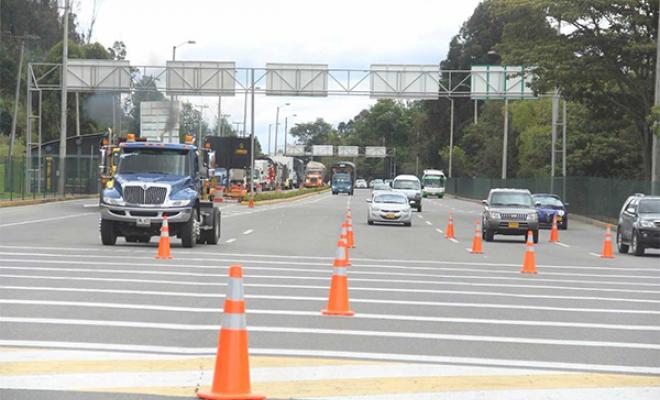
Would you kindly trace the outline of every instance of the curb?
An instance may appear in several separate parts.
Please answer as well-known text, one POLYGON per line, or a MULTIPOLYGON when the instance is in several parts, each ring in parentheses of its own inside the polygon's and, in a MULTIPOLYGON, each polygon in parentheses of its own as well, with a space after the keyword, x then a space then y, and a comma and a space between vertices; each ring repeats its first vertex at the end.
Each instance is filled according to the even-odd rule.
POLYGON ((22 200, 4 201, 0 201, 0 208, 6 208, 11 207, 33 205, 49 203, 54 202, 60 202, 76 200, 94 198, 98 198, 98 195, 94 194, 95 195, 84 195, 68 197, 64 197, 41 199, 30 199, 22 200))
MULTIPOLYGON (((329 189, 308 193, 281 199, 277 199, 265 200, 255 201, 254 204, 255 206, 262 205, 266 205, 275 204, 299 200, 309 197, 327 192, 329 189)), ((248 205, 248 201, 243 201, 239 204, 244 205, 248 205)))

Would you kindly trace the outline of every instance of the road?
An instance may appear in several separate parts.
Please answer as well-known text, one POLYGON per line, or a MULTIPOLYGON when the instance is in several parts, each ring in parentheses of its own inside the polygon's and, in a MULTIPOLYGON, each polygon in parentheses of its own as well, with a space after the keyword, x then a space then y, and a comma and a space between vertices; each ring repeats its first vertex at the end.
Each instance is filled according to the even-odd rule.
POLYGON ((521 238, 496 237, 496 242, 485 243, 483 256, 468 253, 481 205, 456 199, 425 200, 423 213, 415 213, 412 227, 366 225, 366 189, 352 197, 323 194, 292 202, 249 208, 234 204, 224 205, 221 244, 184 249, 173 239, 173 261, 155 260, 156 239, 149 245, 127 244, 121 239, 116 247, 102 247, 98 235, 98 210, 91 199, 0 209, 0 396, 4 399, 161 399, 193 397, 196 389, 210 384, 229 264, 244 266, 253 389, 271 398, 358 399, 443 399, 660 399, 660 252, 652 251, 645 257, 615 254, 615 259, 598 258, 604 235, 603 228, 570 220, 569 231, 560 231, 561 244, 548 243, 549 231, 543 231, 536 249, 538 275, 519 274, 526 245, 521 238), (340 225, 349 202, 353 212, 356 244, 348 274, 353 318, 325 317, 318 312, 325 306, 340 225), (443 233, 450 212, 456 221, 456 241, 445 240, 443 233))

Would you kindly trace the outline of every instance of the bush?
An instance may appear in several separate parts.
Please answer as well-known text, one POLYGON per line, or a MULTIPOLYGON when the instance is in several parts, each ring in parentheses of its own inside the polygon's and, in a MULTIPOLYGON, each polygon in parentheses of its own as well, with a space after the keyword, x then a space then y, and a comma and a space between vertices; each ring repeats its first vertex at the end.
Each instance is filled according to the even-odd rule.
POLYGON ((269 192, 256 193, 254 197, 254 201, 262 201, 269 200, 284 199, 296 197, 301 196, 305 194, 324 191, 330 188, 326 186, 316 188, 301 188, 301 189, 278 192, 273 191, 269 192))

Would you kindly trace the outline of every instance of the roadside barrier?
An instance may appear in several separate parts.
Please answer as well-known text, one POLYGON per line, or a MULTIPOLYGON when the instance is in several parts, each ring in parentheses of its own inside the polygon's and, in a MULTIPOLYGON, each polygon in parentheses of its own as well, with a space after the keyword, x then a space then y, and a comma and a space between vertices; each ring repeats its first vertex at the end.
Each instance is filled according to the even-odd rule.
POLYGON ((154 257, 157 259, 172 259, 170 249, 170 245, 169 228, 167 216, 163 216, 163 220, 161 228, 161 232, 158 249, 157 255, 154 257))
MULTIPOLYGON (((349 301, 347 269, 345 265, 337 265, 337 261, 341 261, 336 258, 333 267, 333 272, 329 294, 327 308, 321 311, 322 315, 333 316, 354 316, 354 311, 350 310, 349 301)), ((338 249, 344 247, 344 243, 338 243, 338 249)))
POLYGON ((445 233, 445 238, 450 239, 454 239, 455 237, 454 226, 453 217, 451 213, 450 212, 448 222, 445 233))
POLYGON ((611 225, 609 223, 606 228, 605 238, 601 255, 601 258, 614 258, 613 254, 612 241, 611 225))
POLYGON ((336 254, 333 264, 334 267, 346 267, 350 265, 349 262, 348 251, 344 244, 344 242, 341 238, 337 243, 337 247, 336 254))
POLYGON ((242 266, 234 265, 229 268, 229 273, 227 295, 224 302, 224 311, 221 330, 219 335, 217 352, 212 385, 210 391, 200 391, 196 394, 199 398, 216 400, 223 399, 262 400, 264 396, 252 394, 251 389, 248 349, 248 338, 244 299, 242 266))
POLYGON ((535 251, 533 239, 533 235, 531 231, 528 231, 526 247, 523 264, 521 271, 521 273, 537 274, 535 251))
POLYGON ((557 222, 557 215, 555 214, 552 221, 552 226, 550 234, 550 242, 553 243, 559 242, 559 236, 557 222))
POLYGON ((476 220, 475 234, 472 242, 472 246, 471 253, 474 254, 483 254, 482 245, 482 241, 480 225, 480 221, 476 220))

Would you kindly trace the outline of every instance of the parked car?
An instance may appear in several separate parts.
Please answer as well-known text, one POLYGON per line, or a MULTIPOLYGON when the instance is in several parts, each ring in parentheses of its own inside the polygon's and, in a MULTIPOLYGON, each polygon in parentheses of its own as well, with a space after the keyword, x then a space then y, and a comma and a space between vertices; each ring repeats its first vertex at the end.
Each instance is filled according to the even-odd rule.
POLYGON ((413 175, 398 175, 392 182, 391 186, 393 191, 399 192, 404 194, 408 197, 411 207, 415 207, 419 213, 422 211, 422 196, 420 179, 413 175))
POLYGON ((532 196, 535 203, 541 203, 537 208, 539 226, 552 226, 553 216, 557 216, 558 229, 566 230, 568 226, 568 213, 567 209, 568 203, 564 203, 558 195, 541 193, 532 196))
POLYGON ((405 194, 392 191, 387 192, 383 191, 379 191, 374 193, 371 199, 366 200, 369 204, 367 221, 370 226, 376 222, 385 223, 401 223, 405 226, 411 226, 412 220, 412 211, 409 203, 408 198, 405 194))
POLYGON ((368 185, 367 186, 367 181, 364 179, 357 179, 355 182, 355 188, 360 189, 366 189, 368 185))
POLYGON ((640 256, 644 254, 646 248, 660 248, 660 196, 645 196, 642 194, 637 194, 629 197, 625 202, 620 212, 617 228, 616 240, 619 253, 628 253, 629 249, 635 256, 640 256))
POLYGON ((529 190, 523 189, 498 189, 491 189, 486 200, 483 200, 484 208, 482 216, 482 236, 485 241, 492 241, 495 234, 510 235, 521 235, 525 238, 528 231, 532 231, 534 243, 538 243, 538 215, 535 205, 539 205, 540 203, 535 204, 529 190))

